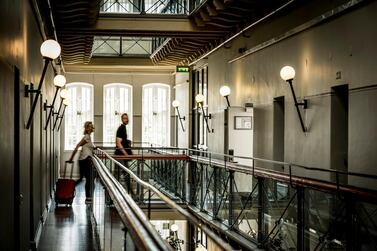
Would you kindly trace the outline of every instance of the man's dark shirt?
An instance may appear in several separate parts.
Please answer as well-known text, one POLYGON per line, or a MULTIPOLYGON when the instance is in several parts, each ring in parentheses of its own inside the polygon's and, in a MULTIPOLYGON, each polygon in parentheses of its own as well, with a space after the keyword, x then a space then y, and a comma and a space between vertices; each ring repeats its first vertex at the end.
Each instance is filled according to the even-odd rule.
MULTIPOLYGON (((122 139, 121 143, 124 149, 125 148, 130 148, 130 142, 127 138, 127 134, 126 127, 124 124, 121 124, 118 128, 116 133, 116 137, 122 139)), ((115 155, 123 155, 122 151, 116 148, 115 155)), ((132 153, 131 149, 125 149, 125 150, 130 156, 132 153)))

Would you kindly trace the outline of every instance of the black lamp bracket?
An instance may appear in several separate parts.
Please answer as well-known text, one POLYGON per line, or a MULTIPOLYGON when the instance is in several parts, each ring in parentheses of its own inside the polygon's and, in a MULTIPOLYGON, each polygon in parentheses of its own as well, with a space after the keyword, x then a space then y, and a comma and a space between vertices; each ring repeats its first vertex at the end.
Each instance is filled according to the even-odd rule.
POLYGON ((181 117, 178 107, 176 107, 177 112, 177 116, 180 122, 183 133, 185 131, 182 120, 185 121, 185 116, 181 117))
POLYGON ((43 108, 45 112, 48 108, 50 108, 54 107, 51 105, 47 105, 47 99, 46 102, 44 102, 43 108))
MULTIPOLYGON (((32 103, 28 120, 27 119, 26 129, 29 129, 32 123, 33 119, 33 115, 37 105, 39 96, 41 95, 42 87, 42 86, 47 69, 48 65, 51 60, 45 58, 44 66, 43 69, 39 83, 38 87, 36 91, 33 90, 32 92, 36 92, 37 95, 35 97, 32 103)), ((27 92, 28 93, 29 93, 29 89, 27 92)), ((28 96, 29 95, 25 96, 28 97, 28 96)), ((24 91, 26 92, 26 90, 24 91)))
POLYGON ((303 101, 301 102, 296 103, 295 105, 298 106, 303 106, 303 109, 307 109, 308 107, 308 100, 307 99, 303 99, 303 101))
POLYGON ((208 133, 212 132, 211 131, 209 127, 209 124, 208 119, 211 119, 212 118, 211 114, 206 115, 204 109, 202 105, 201 107, 202 111, 205 123, 206 123, 206 125, 208 133))
POLYGON ((223 97, 225 97, 227 102, 227 106, 230 107, 230 104, 229 99, 227 94, 226 96, 223 97))
POLYGON ((286 80, 289 84, 292 94, 294 101, 294 102, 296 109, 300 122, 300 124, 302 128, 303 132, 307 132, 307 129, 304 124, 302 116, 300 111, 299 106, 303 106, 303 109, 307 109, 308 107, 308 101, 305 99, 304 98, 302 102, 298 102, 297 99, 292 83, 293 79, 286 80))
POLYGON ((25 85, 24 93, 24 97, 29 97, 29 93, 38 93, 39 95, 40 91, 38 89, 34 89, 34 86, 31 82, 30 85, 25 85))

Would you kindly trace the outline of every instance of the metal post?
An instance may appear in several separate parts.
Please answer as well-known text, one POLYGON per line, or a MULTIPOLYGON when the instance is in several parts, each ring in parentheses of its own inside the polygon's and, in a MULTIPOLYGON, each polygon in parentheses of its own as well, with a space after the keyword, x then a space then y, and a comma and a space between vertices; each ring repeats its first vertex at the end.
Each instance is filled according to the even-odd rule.
MULTIPOLYGON (((355 205, 355 198, 352 198, 352 196, 348 196, 350 197, 346 197, 345 204, 346 202, 346 215, 347 229, 346 234, 347 240, 346 247, 346 251, 352 251, 361 250, 361 248, 358 231, 360 223, 357 218, 357 213, 356 215, 355 209, 358 205, 355 205)), ((334 223, 337 224, 339 223, 334 223)))
POLYGON ((304 244, 305 234, 305 220, 304 203, 305 199, 304 198, 304 193, 305 191, 303 187, 297 187, 297 235, 297 250, 305 250, 304 244))
MULTIPOLYGON (((139 176, 141 180, 144 180, 144 160, 140 160, 142 161, 138 161, 140 170, 139 176)), ((139 199, 140 202, 143 202, 144 198, 144 188, 141 184, 140 186, 140 190, 139 199)))
POLYGON ((234 222, 233 221, 233 216, 234 216, 233 212, 234 196, 233 197, 234 191, 234 172, 235 171, 231 170, 229 172, 229 200, 228 204, 229 210, 229 217, 228 222, 230 227, 232 227, 234 222))
POLYGON ((145 0, 141 0, 141 11, 140 9, 141 14, 145 14, 145 0))
POLYGON ((266 205, 266 200, 264 192, 264 179, 259 177, 258 180, 258 226, 258 234, 257 238, 258 244, 261 244, 265 237, 265 226, 264 213, 266 205))
POLYGON ((203 165, 201 165, 200 176, 200 181, 199 179, 200 184, 199 184, 201 188, 200 190, 201 190, 200 208, 201 211, 203 211, 204 202, 205 192, 204 190, 206 186, 204 184, 204 179, 203 175, 204 177, 203 165))
POLYGON ((151 191, 149 188, 148 193, 148 199, 149 197, 148 202, 148 220, 151 220, 151 191))
POLYGON ((219 182, 218 177, 219 179, 218 171, 218 167, 214 166, 213 169, 214 174, 213 175, 214 188, 213 195, 213 212, 214 218, 217 218, 218 211, 217 210, 218 206, 217 203, 217 199, 219 186, 219 182))

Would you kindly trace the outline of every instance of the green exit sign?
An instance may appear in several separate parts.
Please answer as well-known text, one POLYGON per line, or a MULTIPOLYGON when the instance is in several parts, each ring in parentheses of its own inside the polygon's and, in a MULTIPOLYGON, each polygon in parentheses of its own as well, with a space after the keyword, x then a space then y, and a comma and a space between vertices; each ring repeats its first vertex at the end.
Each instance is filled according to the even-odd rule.
POLYGON ((189 66, 176 66, 176 72, 187 72, 188 74, 189 70, 189 66))

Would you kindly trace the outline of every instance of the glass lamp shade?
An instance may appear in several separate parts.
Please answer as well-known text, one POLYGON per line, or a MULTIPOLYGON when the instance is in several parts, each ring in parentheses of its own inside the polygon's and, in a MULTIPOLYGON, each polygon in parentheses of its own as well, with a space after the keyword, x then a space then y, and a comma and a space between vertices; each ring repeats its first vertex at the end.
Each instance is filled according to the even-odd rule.
POLYGON ((54 84, 56 87, 60 87, 60 88, 64 86, 66 82, 66 79, 64 75, 56 75, 54 78, 54 84))
POLYGON ((220 89, 220 93, 223 97, 228 96, 231 92, 230 88, 229 87, 224 85, 224 87, 223 85, 220 89))
POLYGON ((285 66, 281 69, 280 74, 281 78, 286 81, 288 80, 292 80, 295 76, 295 71, 293 67, 289 66, 285 66))
POLYGON ((174 224, 172 224, 170 228, 171 231, 174 232, 178 231, 179 228, 178 225, 174 224))
POLYGON ((68 95, 68 91, 65 89, 64 89, 60 91, 60 96, 61 98, 66 99, 68 95))
POLYGON ((201 103, 204 102, 205 97, 203 97, 205 96, 201 94, 197 94, 195 98, 195 100, 197 103, 201 103))
POLYGON ((50 39, 43 42, 40 48, 40 53, 41 51, 42 56, 51 59, 55 59, 59 56, 61 52, 61 48, 58 42, 54 40, 50 39))
POLYGON ((172 102, 172 106, 176 108, 179 107, 180 103, 178 100, 175 100, 172 102))
POLYGON ((63 99, 63 103, 65 106, 69 106, 70 104, 70 100, 66 98, 67 99, 63 99))

